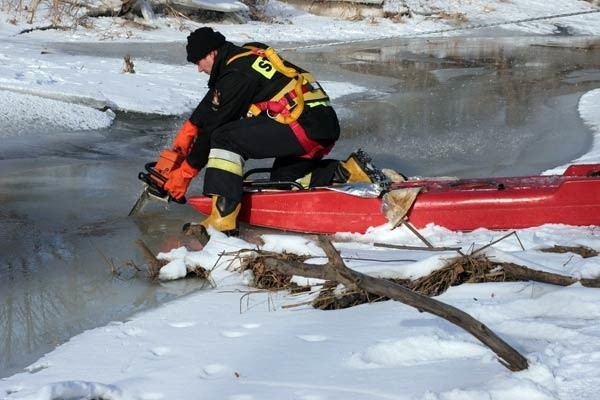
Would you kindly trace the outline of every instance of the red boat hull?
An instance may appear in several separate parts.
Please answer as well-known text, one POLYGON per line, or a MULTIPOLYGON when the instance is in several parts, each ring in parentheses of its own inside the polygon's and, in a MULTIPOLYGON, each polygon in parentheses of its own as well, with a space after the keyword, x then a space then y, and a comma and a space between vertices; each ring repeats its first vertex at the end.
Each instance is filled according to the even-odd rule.
MULTIPOLYGON (((573 225, 600 225, 600 163, 570 166, 563 175, 446 180, 440 179, 409 181, 394 185, 391 190, 419 186, 423 188, 407 215, 409 221, 418 229, 432 223, 453 230, 471 230, 479 228, 496 229, 511 229, 532 227, 550 223, 573 225)), ((317 233, 354 232, 363 233, 370 227, 381 225, 388 222, 381 210, 381 198, 364 198, 326 189, 245 192, 239 220, 254 225, 284 230, 317 233)), ((188 198, 189 204, 204 214, 210 213, 211 198, 203 196, 188 198)))

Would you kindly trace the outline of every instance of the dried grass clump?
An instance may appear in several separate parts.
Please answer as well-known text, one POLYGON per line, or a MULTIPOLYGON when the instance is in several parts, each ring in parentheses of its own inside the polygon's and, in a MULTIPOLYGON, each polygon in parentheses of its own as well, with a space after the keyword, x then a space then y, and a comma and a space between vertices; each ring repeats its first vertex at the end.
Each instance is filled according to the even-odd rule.
POLYGON ((266 257, 273 258, 286 262, 305 262, 309 257, 285 252, 281 254, 261 251, 250 257, 242 258, 240 269, 241 272, 249 270, 253 272, 253 286, 259 289, 276 290, 287 289, 297 291, 299 286, 291 282, 292 276, 286 275, 270 269, 266 267, 263 261, 266 257))
POLYGON ((484 254, 479 254, 475 255, 464 255, 453 258, 449 260, 444 267, 433 272, 427 276, 420 278, 412 282, 409 286, 412 290, 421 294, 429 296, 436 296, 445 292, 449 287, 467 283, 494 282, 507 280, 505 275, 501 269, 502 263, 492 261, 484 254))
POLYGON ((124 62, 123 73, 129 73, 133 74, 135 73, 134 64, 132 60, 131 59, 130 55, 126 55, 124 58, 124 62))
POLYGON ((193 277, 205 280, 212 282, 211 273, 212 271, 199 266, 188 271, 186 277, 193 277))
POLYGON ((38 14, 41 18, 46 18, 51 24, 51 26, 56 26, 62 22, 65 18, 75 18, 81 8, 81 4, 76 1, 46 0, 20 0, 16 1, 2 1, 0 4, 0 9, 12 17, 9 22, 15 24, 20 20, 24 20, 31 25, 38 14))
MULTIPOLYGON (((344 289, 340 292, 335 292, 338 285, 336 282, 329 281, 324 284, 316 298, 312 301, 311 305, 315 308, 323 310, 335 310, 348 308, 367 303, 371 303, 390 300, 388 297, 376 295, 360 290, 350 290, 344 289)), ((399 280, 391 279, 396 283, 406 286, 411 281, 407 280, 399 280)))

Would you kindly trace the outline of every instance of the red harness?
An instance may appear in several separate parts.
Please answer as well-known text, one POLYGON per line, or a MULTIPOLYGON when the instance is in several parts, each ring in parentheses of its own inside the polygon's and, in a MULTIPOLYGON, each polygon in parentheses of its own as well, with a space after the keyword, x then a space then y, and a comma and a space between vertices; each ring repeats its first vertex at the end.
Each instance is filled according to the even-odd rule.
MULTIPOLYGON (((322 158, 330 152, 333 146, 333 144, 325 146, 314 140, 308 137, 307 133, 297 120, 295 120, 288 124, 291 129, 304 150, 305 154, 301 157, 310 159, 317 158, 322 158)), ((274 101, 270 100, 253 104, 257 107, 271 118, 279 114, 286 116, 290 114, 290 108, 287 107, 290 103, 290 98, 292 101, 297 97, 296 92, 292 91, 284 95, 279 101, 274 101)), ((309 90, 307 86, 303 86, 303 91, 305 92, 309 90)))

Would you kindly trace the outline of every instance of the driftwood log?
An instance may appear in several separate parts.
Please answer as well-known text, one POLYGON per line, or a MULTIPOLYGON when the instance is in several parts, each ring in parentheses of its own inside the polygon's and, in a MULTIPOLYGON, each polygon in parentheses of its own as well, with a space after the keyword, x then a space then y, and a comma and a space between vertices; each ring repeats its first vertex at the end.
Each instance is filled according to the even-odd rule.
POLYGON ((600 279, 596 278, 585 278, 577 279, 572 277, 554 273, 534 270, 515 264, 509 263, 505 263, 502 267, 507 277, 515 280, 530 281, 528 280, 561 286, 568 286, 579 282, 582 286, 598 288, 600 287, 600 279))
POLYGON ((350 289, 355 288, 396 300, 413 307, 422 312, 427 312, 445 319, 469 332, 494 352, 499 358, 500 363, 512 371, 520 371, 528 368, 528 363, 525 357, 490 330, 487 326, 463 311, 434 299, 421 295, 393 282, 369 276, 350 269, 345 265, 339 253, 327 238, 320 236, 319 241, 328 258, 328 263, 324 265, 305 264, 301 262, 285 261, 275 258, 264 258, 264 265, 281 273, 335 281, 342 284, 350 289))

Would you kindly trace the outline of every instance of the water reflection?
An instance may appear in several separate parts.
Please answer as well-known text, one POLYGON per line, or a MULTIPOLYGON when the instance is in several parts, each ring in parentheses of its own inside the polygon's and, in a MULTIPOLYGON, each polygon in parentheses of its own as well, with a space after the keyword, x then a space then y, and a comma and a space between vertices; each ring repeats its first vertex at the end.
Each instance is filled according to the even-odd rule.
MULTIPOLYGON (((537 173, 580 156, 591 144, 590 130, 582 125, 577 110, 577 101, 582 94, 597 87, 600 80, 600 40, 596 38, 536 38, 490 38, 414 39, 396 40, 397 45, 357 49, 347 48, 336 51, 340 68, 358 76, 380 77, 388 87, 384 95, 380 93, 355 101, 349 105, 351 111, 343 122, 347 152, 353 146, 365 147, 378 156, 379 163, 394 167, 410 175, 505 175, 537 173)), ((310 61, 313 56, 292 54, 310 61)))
MULTIPOLYGON (((2 243, 3 260, 0 267, 0 370, 4 376, 34 361, 44 353, 73 336, 87 329, 126 318, 135 312, 156 306, 181 294, 180 288, 162 287, 150 281, 144 271, 146 267, 143 260, 137 253, 132 241, 137 237, 145 237, 127 223, 113 223, 93 232, 85 229, 82 236, 79 232, 81 227, 77 227, 74 232, 67 228, 59 228, 56 232, 40 226, 26 217, 13 214, 2 218, 0 228, 10 240, 2 243)), ((165 250, 177 247, 174 239, 177 228, 169 224, 161 239, 144 238, 154 247, 165 250)), ((191 283, 187 290, 201 288, 201 282, 191 283)))
MULTIPOLYGON (((202 282, 190 282, 186 288, 175 285, 158 285, 150 281, 144 273, 145 261, 135 245, 135 239, 143 238, 155 252, 169 250, 184 244, 179 232, 182 224, 197 214, 182 207, 170 210, 148 207, 149 214, 135 219, 125 217, 142 187, 136 180, 137 171, 152 147, 164 143, 165 138, 150 129, 137 135, 131 142, 123 141, 128 131, 117 126, 118 136, 63 137, 66 143, 33 136, 28 139, 39 144, 40 152, 23 162, 19 150, 12 153, 6 148, 0 160, 0 304, 0 377, 16 372, 74 335, 91 328, 126 318, 136 312, 156 306, 189 290, 201 287, 202 282), (141 150, 129 151, 132 142, 147 142, 141 150), (143 270, 137 273, 130 265, 137 266, 143 270)), ((170 125, 170 121, 162 120, 162 127, 170 125)))

